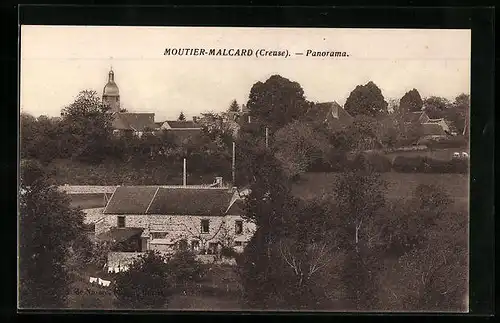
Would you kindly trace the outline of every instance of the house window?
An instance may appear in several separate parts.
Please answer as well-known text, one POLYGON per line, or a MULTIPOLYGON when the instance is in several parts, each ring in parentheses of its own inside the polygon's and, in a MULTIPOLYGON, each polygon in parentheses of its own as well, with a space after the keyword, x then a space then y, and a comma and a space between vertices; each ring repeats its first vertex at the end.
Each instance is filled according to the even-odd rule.
POLYGON ((204 219, 202 220, 201 221, 201 232, 204 233, 209 233, 209 221, 208 219, 204 219))
POLYGON ((125 226, 125 216, 118 216, 117 219, 117 224, 118 228, 124 228, 125 226))
POLYGON ((235 234, 240 235, 243 233, 243 221, 239 220, 236 220, 235 223, 235 234))
POLYGON ((151 232, 151 238, 154 239, 166 239, 167 235, 167 232, 151 232))

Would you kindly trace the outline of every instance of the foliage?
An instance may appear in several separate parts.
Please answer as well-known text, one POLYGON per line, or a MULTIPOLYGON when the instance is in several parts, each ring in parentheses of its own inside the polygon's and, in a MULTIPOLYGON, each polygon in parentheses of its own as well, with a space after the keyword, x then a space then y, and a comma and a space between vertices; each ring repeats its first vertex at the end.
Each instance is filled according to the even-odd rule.
POLYGON ((411 112, 417 112, 421 110, 423 106, 423 101, 417 89, 413 89, 409 91, 405 93, 405 94, 401 99, 399 104, 399 108, 400 112, 401 113, 405 114, 411 112))
POLYGON ((233 100, 230 105, 228 109, 229 112, 238 112, 240 111, 240 107, 236 100, 233 100))
POLYGON ((380 122, 376 119, 370 116, 360 114, 356 116, 351 124, 347 127, 345 131, 346 141, 349 150, 360 151, 369 150, 373 149, 380 148, 380 122))
POLYGON ((169 270, 164 257, 159 252, 149 251, 138 259, 130 266, 128 271, 118 273, 115 280, 113 290, 117 300, 117 306, 124 308, 138 309, 141 308, 162 308, 168 300, 172 293, 172 279, 169 274, 169 270))
POLYGON ((249 99, 247 104, 252 120, 262 123, 275 130, 301 117, 311 105, 305 98, 303 90, 299 83, 291 81, 279 75, 273 75, 263 83, 259 82, 255 83, 252 87, 249 95, 249 99))
POLYGON ((456 129, 457 132, 464 135, 468 138, 468 131, 466 128, 467 123, 469 119, 470 111, 470 96, 467 94, 459 94, 455 99, 451 106, 447 111, 445 118, 450 121, 452 128, 456 129))
POLYGON ((364 85, 358 85, 350 94, 346 101, 344 108, 347 112, 353 116, 363 115, 375 117, 387 114, 387 108, 388 104, 385 100, 379 87, 371 81, 364 85))
POLYGON ((100 99, 95 91, 84 90, 80 92, 74 102, 64 108, 61 114, 62 118, 61 123, 63 138, 61 138, 67 151, 73 151, 72 157, 92 163, 96 163, 101 162, 106 154, 107 143, 111 137, 112 129, 112 115, 108 112, 108 108, 103 105, 100 99))
POLYGON ((31 161, 21 161, 21 185, 19 221, 19 254, 20 308, 53 308, 64 307, 69 290, 71 272, 67 266, 67 261, 71 254, 71 249, 76 250, 80 247, 84 247, 86 239, 83 235, 83 215, 80 211, 70 208, 68 198, 48 183, 39 164, 31 161))
POLYGON ((174 282, 178 285, 185 285, 190 282, 198 282, 204 279, 205 271, 205 267, 201 263, 196 260, 195 256, 192 252, 185 250, 180 250, 173 255, 167 262, 167 267, 171 274, 174 282))
POLYGON ((423 102, 423 109, 431 119, 436 119, 445 117, 448 108, 450 107, 451 103, 445 98, 433 96, 427 98, 425 98, 423 102))
POLYGON ((186 118, 183 112, 181 111, 179 115, 177 120, 180 121, 185 121, 186 119, 186 118))
POLYGON ((296 121, 280 129, 275 135, 275 141, 273 145, 276 157, 281 163, 285 173, 290 179, 306 171, 319 160, 326 160, 330 149, 328 139, 307 125, 296 121))

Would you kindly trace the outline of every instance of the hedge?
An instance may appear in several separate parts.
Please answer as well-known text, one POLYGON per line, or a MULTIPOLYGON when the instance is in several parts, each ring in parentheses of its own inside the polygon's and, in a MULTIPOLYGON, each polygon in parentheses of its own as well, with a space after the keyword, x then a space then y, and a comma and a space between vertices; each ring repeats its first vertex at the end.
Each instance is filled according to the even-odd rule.
POLYGON ((462 159, 454 159, 449 161, 445 161, 419 156, 415 157, 411 157, 397 156, 394 160, 392 166, 393 170, 399 172, 410 172, 433 173, 468 173, 469 169, 468 160, 462 159))

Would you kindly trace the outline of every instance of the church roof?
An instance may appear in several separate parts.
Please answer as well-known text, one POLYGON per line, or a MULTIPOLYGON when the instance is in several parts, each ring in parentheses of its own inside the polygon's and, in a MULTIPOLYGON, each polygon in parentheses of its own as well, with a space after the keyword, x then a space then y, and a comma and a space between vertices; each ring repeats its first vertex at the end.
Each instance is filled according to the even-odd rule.
POLYGON ((114 129, 121 130, 143 131, 147 128, 152 129, 156 128, 154 120, 154 113, 133 113, 126 112, 122 113, 116 113, 112 125, 114 129))
POLYGON ((111 70, 110 69, 108 81, 103 90, 103 96, 119 96, 119 89, 117 85, 114 80, 114 72, 111 70))

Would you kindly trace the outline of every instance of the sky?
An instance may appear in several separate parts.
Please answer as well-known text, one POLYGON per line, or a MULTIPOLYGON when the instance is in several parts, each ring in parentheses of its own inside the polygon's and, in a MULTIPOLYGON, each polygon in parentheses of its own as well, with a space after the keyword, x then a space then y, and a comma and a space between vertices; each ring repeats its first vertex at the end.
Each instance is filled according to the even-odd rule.
POLYGON ((424 98, 433 95, 452 99, 461 93, 470 93, 470 72, 471 30, 367 29, 290 28, 181 27, 125 27, 81 26, 23 26, 21 28, 20 111, 34 115, 59 116, 62 108, 72 102, 81 90, 94 90, 101 96, 111 65, 120 91, 121 106, 131 112, 153 112, 157 121, 177 118, 181 111, 189 118, 207 111, 219 112, 227 109, 233 99, 245 104, 253 84, 259 81, 263 82, 272 75, 277 74, 301 84, 307 99, 316 102, 336 101, 342 105, 356 86, 372 81, 380 87, 386 99, 400 99, 407 91, 416 88, 424 98), (253 49, 252 57, 192 56, 164 56, 165 48, 234 48, 253 49), (349 57, 314 57, 305 55, 306 51, 339 51, 348 53, 349 57), (261 49, 272 51, 288 51, 290 57, 256 57, 255 53, 261 49), (297 57, 296 52, 305 53, 297 57))

